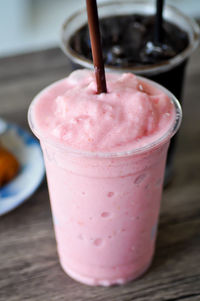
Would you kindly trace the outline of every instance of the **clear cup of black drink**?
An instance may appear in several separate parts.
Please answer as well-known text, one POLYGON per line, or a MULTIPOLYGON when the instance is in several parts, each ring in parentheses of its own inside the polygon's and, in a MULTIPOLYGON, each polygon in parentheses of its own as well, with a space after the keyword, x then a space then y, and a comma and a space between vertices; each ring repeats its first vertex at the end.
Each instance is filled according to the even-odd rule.
MULTIPOLYGON (((177 9, 169 5, 165 5, 163 15, 164 19, 162 44, 158 45, 154 43, 155 13, 156 8, 154 2, 150 2, 146 0, 121 0, 99 5, 100 30, 101 30, 103 53, 106 71, 121 72, 132 72, 138 75, 144 76, 157 82, 165 87, 169 90, 182 102, 183 87, 185 71, 189 57, 198 45, 200 32, 198 24, 192 19, 185 15, 177 9)), ((64 52, 71 60, 73 69, 83 67, 93 69, 91 48, 87 23, 87 15, 86 10, 81 10, 73 15, 63 24, 61 34, 61 46, 64 52)), ((169 149, 167 160, 165 179, 165 185, 169 182, 172 177, 173 171, 173 163, 174 153, 177 135, 172 140, 169 149)))

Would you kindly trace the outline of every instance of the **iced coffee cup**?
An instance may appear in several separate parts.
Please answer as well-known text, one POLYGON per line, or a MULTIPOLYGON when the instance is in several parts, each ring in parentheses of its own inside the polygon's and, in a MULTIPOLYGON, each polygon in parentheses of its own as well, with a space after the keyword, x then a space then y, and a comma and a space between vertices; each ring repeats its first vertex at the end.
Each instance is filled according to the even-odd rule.
POLYGON ((68 77, 57 82, 44 89, 35 97, 30 106, 28 117, 30 126, 34 134, 39 138, 44 155, 52 213, 59 257, 61 265, 66 273, 76 280, 89 285, 98 285, 107 286, 125 283, 142 275, 150 266, 154 253, 163 181, 167 152, 170 140, 179 128, 182 114, 180 106, 176 98, 167 90, 161 86, 149 80, 138 77, 130 73, 124 74, 107 73, 106 77, 108 93, 96 94, 96 84, 93 72, 88 70, 79 70, 74 72, 68 77))
MULTIPOLYGON (((124 72, 132 72, 139 75, 144 76, 155 81, 168 89, 182 102, 183 88, 184 78, 186 66, 189 58, 199 43, 199 27, 197 23, 177 9, 169 5, 165 5, 164 12, 164 24, 165 32, 168 36, 165 42, 166 46, 173 44, 173 48, 167 47, 164 54, 152 54, 148 55, 152 48, 152 43, 154 26, 153 23, 155 12, 155 2, 150 2, 146 0, 133 0, 131 1, 123 0, 121 1, 114 1, 100 5, 98 10, 99 14, 104 55, 105 67, 107 71, 124 72)), ((93 68, 91 56, 89 34, 86 26, 87 22, 87 15, 85 9, 71 16, 63 25, 61 33, 61 47, 65 54, 69 57, 73 64, 72 68, 81 68, 79 67, 93 68)), ((174 137, 170 146, 168 154, 166 174, 166 183, 170 180, 172 175, 174 151, 176 141, 174 137)))

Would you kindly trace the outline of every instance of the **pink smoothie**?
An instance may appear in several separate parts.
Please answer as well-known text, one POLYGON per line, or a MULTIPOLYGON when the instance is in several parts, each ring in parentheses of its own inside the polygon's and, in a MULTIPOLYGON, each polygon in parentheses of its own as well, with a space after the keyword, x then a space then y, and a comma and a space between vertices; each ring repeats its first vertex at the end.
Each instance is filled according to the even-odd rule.
POLYGON ((114 284, 122 284, 141 275, 150 266, 154 250, 166 156, 170 139, 174 132, 174 126, 176 118, 176 112, 174 103, 164 90, 146 80, 139 79, 133 74, 106 74, 108 93, 97 95, 94 75, 91 71, 79 70, 74 72, 68 77, 46 88, 34 99, 29 112, 30 123, 33 131, 39 137, 44 154, 54 224, 59 255, 62 267, 69 275, 77 280, 87 284, 108 286, 114 284))
POLYGON ((96 94, 96 86, 94 74, 88 70, 79 70, 74 72, 68 77, 47 88, 40 96, 34 107, 33 116, 35 125, 43 136, 50 138, 61 144, 73 149, 85 151, 100 152, 107 152, 126 151, 147 145, 161 136, 170 127, 174 120, 174 106, 167 95, 161 91, 140 80, 134 75, 130 73, 120 75, 113 73, 107 74, 107 79, 108 93, 96 94))

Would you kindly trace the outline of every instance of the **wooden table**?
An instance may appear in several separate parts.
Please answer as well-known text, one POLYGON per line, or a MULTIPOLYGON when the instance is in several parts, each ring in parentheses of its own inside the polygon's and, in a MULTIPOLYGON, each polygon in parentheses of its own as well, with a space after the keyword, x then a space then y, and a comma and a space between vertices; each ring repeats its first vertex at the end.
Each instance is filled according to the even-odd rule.
MULTIPOLYGON (((173 181, 169 187, 164 191, 155 259, 150 269, 141 279, 120 287, 105 288, 99 287, 89 287, 78 283, 69 278, 61 269, 58 260, 49 204, 47 186, 45 181, 31 198, 25 203, 12 212, 0 218, 0 301, 21 301, 25 300, 44 301, 61 300, 74 301, 83 300, 88 301, 92 300, 99 301, 157 301, 200 300, 200 150, 200 53, 199 48, 190 61, 185 88, 184 118, 181 130, 175 165, 176 173, 173 181)), ((67 75, 71 68, 69 62, 59 49, 50 50, 2 59, 0 61, 0 115, 8 120, 13 121, 28 129, 26 116, 28 107, 35 94, 42 88, 54 81, 67 75)))

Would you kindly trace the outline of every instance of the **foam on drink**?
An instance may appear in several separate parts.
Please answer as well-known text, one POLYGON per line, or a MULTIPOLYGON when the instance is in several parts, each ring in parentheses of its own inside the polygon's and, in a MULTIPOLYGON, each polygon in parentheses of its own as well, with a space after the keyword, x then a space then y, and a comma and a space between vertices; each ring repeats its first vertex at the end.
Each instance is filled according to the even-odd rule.
POLYGON ((108 93, 97 94, 94 73, 88 70, 79 70, 73 72, 70 76, 51 86, 40 94, 40 100, 35 102, 33 113, 36 125, 40 130, 44 136, 68 147, 85 151, 98 151, 102 152, 127 151, 147 145, 153 140, 162 135, 172 124, 175 118, 174 107, 168 96, 160 90, 151 86, 134 75, 130 73, 122 74, 107 73, 106 77, 107 81, 108 93))

